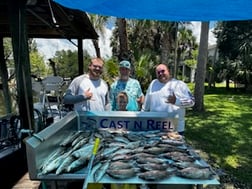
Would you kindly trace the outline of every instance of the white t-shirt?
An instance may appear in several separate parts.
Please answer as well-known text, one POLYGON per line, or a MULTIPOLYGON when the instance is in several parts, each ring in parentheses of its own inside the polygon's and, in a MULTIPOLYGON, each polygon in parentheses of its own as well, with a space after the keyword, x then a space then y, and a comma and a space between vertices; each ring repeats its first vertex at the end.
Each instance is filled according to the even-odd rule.
POLYGON ((74 109, 77 111, 105 111, 106 106, 108 102, 108 88, 107 83, 103 80, 102 79, 96 80, 91 80, 88 75, 81 75, 72 82, 67 90, 71 91, 71 95, 75 96, 77 100, 77 97, 82 100, 76 103, 75 101, 74 105, 74 109), (89 89, 93 94, 92 99, 84 100, 84 97, 80 98, 85 93, 83 92, 89 89))
POLYGON ((182 81, 174 79, 172 79, 168 82, 164 84, 164 83, 159 82, 158 79, 154 79, 149 86, 145 97, 145 101, 143 105, 143 111, 164 112, 177 113, 179 117, 178 120, 177 131, 184 131, 184 127, 185 123, 184 119, 185 113, 185 108, 194 106, 194 98, 186 84, 182 81), (171 95, 174 93, 176 97, 176 101, 175 104, 171 104, 166 102, 169 95, 171 95))

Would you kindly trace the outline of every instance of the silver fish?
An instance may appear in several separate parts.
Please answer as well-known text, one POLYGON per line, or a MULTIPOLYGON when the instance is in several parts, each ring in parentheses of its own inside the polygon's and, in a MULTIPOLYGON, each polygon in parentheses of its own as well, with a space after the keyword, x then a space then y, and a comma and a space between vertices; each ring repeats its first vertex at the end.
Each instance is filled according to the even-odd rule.
POLYGON ((55 159, 65 153, 65 149, 63 148, 58 148, 58 149, 54 151, 48 156, 50 158, 45 159, 43 162, 42 167, 41 165, 41 170, 45 169, 46 165, 47 167, 49 163, 50 163, 55 159))
POLYGON ((155 155, 143 152, 139 153, 137 153, 132 155, 132 158, 135 159, 148 158, 154 158, 155 156, 155 155))
POLYGON ((133 142, 129 142, 129 143, 125 145, 125 148, 130 149, 135 149, 139 147, 141 143, 141 141, 137 141, 133 142))
POLYGON ((56 170, 56 174, 58 175, 62 173, 67 171, 68 166, 70 166, 70 164, 76 159, 74 157, 70 155, 71 156, 66 157, 60 165, 56 170))
POLYGON ((156 181, 164 179, 169 177, 173 174, 168 173, 170 172, 164 171, 156 170, 153 170, 144 172, 138 174, 138 177, 144 180, 151 181, 156 181))
POLYGON ((107 130, 103 129, 99 129, 98 131, 102 136, 102 138, 111 138, 112 137, 112 133, 107 130))
POLYGON ((87 163, 88 162, 86 157, 81 157, 77 159, 72 162, 67 168, 67 172, 73 172, 85 167, 85 166, 87 163))
POLYGON ((121 154, 129 154, 133 151, 130 149, 129 149, 125 148, 127 149, 123 148, 122 149, 118 149, 118 150, 114 152, 112 156, 114 156, 119 154, 123 155, 121 154))
POLYGON ((110 148, 113 147, 122 147, 120 148, 124 147, 123 148, 127 145, 125 143, 112 140, 111 141, 109 144, 106 144, 106 147, 110 148))
POLYGON ((195 161, 194 157, 185 155, 181 155, 183 156, 173 156, 170 158, 174 161, 183 162, 195 162, 195 161))
POLYGON ((181 170, 179 170, 177 175, 183 177, 193 179, 209 179, 214 175, 212 171, 209 169, 208 168, 202 169, 197 168, 193 167, 188 167, 186 168, 185 168, 181 170))
POLYGON ((106 161, 105 163, 101 164, 100 165, 95 171, 93 175, 94 175, 94 178, 93 178, 95 182, 98 182, 102 179, 106 172, 110 164, 110 161, 106 161))
POLYGON ((133 132, 130 133, 126 136, 129 140, 133 142, 136 141, 142 141, 143 137, 135 132, 136 133, 131 133, 133 132))
POLYGON ((71 146, 73 147, 74 146, 81 141, 81 140, 87 138, 81 134, 79 136, 72 141, 71 146))
POLYGON ((72 152, 72 150, 70 150, 66 152, 52 161, 42 170, 42 174, 46 174, 53 171, 57 169, 68 156, 70 156, 70 155, 72 152))
MULTIPOLYGON (((87 144, 88 140, 88 138, 84 138, 81 140, 73 146, 72 145, 72 149, 75 150, 79 149, 80 148, 86 144, 87 144)), ((73 143, 71 144, 73 145, 73 143)))
POLYGON ((181 162, 173 162, 172 165, 180 169, 183 169, 188 167, 203 168, 209 168, 209 165, 204 166, 193 162, 188 162, 185 161, 181 162))
POLYGON ((153 146, 155 147, 149 147, 151 148, 144 149, 144 152, 152 154, 157 155, 167 152, 167 149, 162 147, 157 147, 153 146))
POLYGON ((57 169, 61 164, 64 160, 65 159, 65 155, 64 154, 58 157, 52 161, 47 165, 46 165, 42 171, 42 174, 46 174, 51 172, 57 169))
POLYGON ((129 163, 128 162, 116 161, 117 162, 112 162, 109 167, 110 170, 119 169, 127 169, 132 168, 132 165, 129 163))
POLYGON ((128 169, 119 169, 121 170, 115 169, 108 169, 106 172, 108 175, 114 178, 119 179, 126 179, 131 178, 135 176, 137 171, 139 170, 134 168, 130 168, 128 169))
POLYGON ((183 141, 174 140, 170 139, 165 139, 161 141, 163 142, 161 143, 164 143, 176 146, 181 146, 185 145, 185 142, 183 141))
POLYGON ((143 153, 144 149, 144 148, 145 147, 142 146, 138 147, 134 149, 131 150, 133 154, 136 154, 143 153))
POLYGON ((160 155, 160 156, 171 159, 174 157, 185 156, 189 155, 188 154, 183 152, 175 151, 171 151, 173 152, 168 152, 161 154, 160 155))
POLYGON ((170 163, 165 159, 158 158, 152 157, 141 157, 137 159, 136 158, 136 162, 139 164, 153 163, 158 164, 165 164, 163 163, 167 164, 170 163))
POLYGON ((176 146, 164 143, 160 143, 156 146, 161 147, 163 147, 167 149, 167 152, 171 152, 175 151, 182 152, 186 153, 187 152, 187 148, 182 146, 176 146))
POLYGON ((73 132, 64 140, 60 143, 60 146, 64 147, 71 146, 72 142, 82 133, 80 132, 75 132, 77 131, 73 132))
POLYGON ((95 143, 89 143, 87 144, 81 148, 73 152, 72 154, 75 158, 86 157, 88 159, 91 157, 94 144, 95 143))
POLYGON ((125 144, 127 144, 131 142, 125 137, 121 136, 117 136, 112 139, 117 142, 121 142, 125 144))
POLYGON ((136 165, 142 170, 147 171, 155 170, 164 171, 168 168, 169 168, 169 164, 161 164, 151 163, 148 163, 144 164, 140 164, 136 165))
POLYGON ((107 148, 103 148, 103 150, 101 150, 97 153, 97 157, 102 156, 100 157, 107 158, 108 157, 120 149, 122 148, 119 146, 115 146, 113 147, 107 148))
POLYGON ((133 159, 133 156, 128 154, 118 154, 114 156, 110 159, 113 161, 119 161, 119 160, 123 161, 127 161, 133 159))

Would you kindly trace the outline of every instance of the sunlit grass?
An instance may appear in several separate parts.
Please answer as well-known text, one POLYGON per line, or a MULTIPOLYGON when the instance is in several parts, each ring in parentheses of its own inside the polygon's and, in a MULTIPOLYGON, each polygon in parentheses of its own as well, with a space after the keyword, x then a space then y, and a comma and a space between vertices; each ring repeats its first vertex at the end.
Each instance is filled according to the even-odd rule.
POLYGON ((252 184, 252 117, 252 113, 251 109, 252 105, 252 95, 248 93, 241 93, 238 91, 231 90, 227 91, 223 88, 217 88, 205 91, 204 100, 205 112, 196 113, 191 110, 187 111, 186 122, 186 139, 197 148, 202 150, 207 153, 209 157, 213 158, 220 167, 229 173, 233 175, 242 181, 248 183, 252 184))

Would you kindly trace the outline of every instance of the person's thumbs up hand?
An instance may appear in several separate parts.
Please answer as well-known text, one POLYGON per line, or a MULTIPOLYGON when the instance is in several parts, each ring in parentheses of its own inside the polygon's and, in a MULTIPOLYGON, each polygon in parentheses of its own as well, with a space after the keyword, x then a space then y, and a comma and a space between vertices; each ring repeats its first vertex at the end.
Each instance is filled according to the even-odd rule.
POLYGON ((168 98, 168 103, 175 104, 176 100, 176 97, 173 91, 172 95, 169 95, 168 98))
POLYGON ((90 90, 90 88, 88 88, 85 92, 84 90, 84 95, 86 98, 87 99, 91 99, 93 95, 93 94, 90 90))

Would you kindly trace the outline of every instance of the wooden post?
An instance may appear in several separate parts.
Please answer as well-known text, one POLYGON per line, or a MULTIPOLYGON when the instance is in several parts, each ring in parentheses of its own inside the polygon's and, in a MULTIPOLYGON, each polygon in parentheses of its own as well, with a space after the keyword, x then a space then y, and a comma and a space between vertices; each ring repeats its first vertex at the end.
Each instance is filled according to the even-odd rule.
POLYGON ((15 68, 17 84, 17 95, 18 93, 17 101, 19 109, 19 114, 21 118, 21 124, 22 128, 31 129, 33 128, 34 124, 33 106, 32 89, 30 69, 29 53, 28 48, 28 42, 26 30, 25 15, 25 10, 26 0, 9 0, 8 3, 10 23, 11 34, 12 38, 13 51, 14 55, 15 68))
POLYGON ((82 39, 78 39, 78 63, 79 75, 82 75, 84 72, 84 67, 83 63, 84 65, 83 58, 83 44, 82 39))

